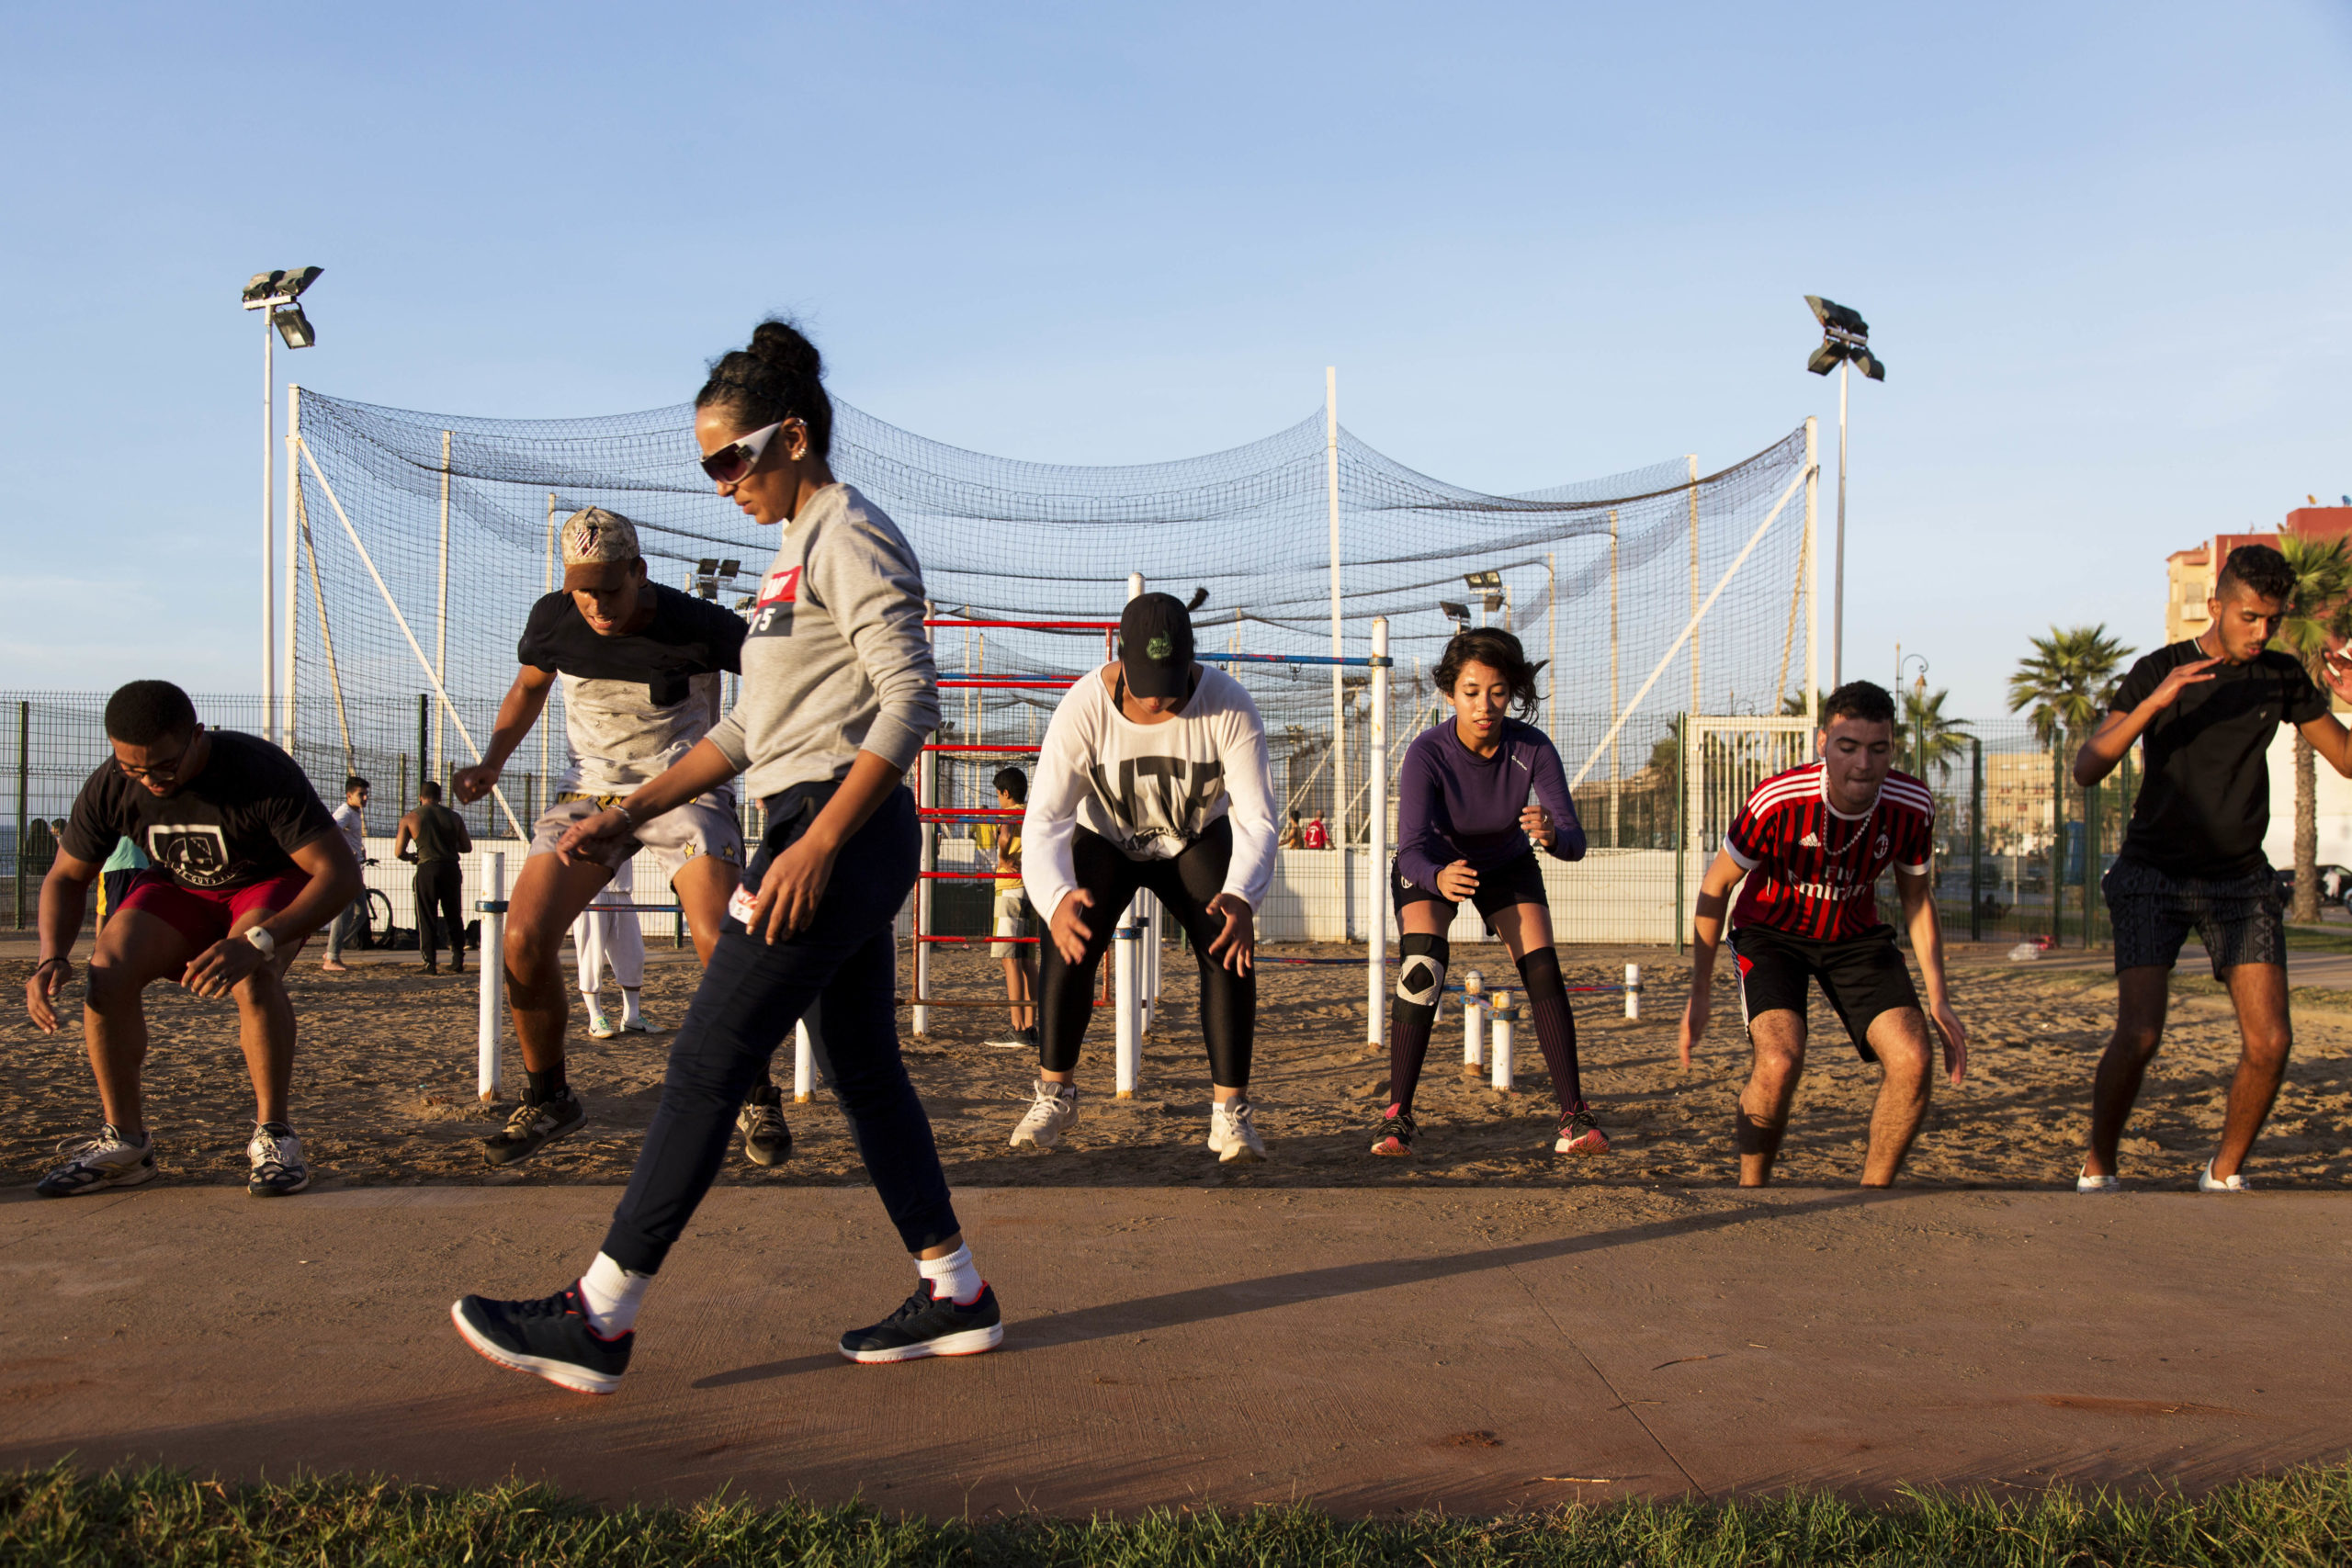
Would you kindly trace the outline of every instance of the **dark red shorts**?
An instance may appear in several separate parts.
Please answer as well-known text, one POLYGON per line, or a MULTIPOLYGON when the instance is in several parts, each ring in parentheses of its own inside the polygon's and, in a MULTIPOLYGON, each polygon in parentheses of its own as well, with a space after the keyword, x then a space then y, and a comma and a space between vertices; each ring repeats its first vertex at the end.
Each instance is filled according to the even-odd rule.
POLYGON ((237 889, 204 890, 184 887, 161 872, 142 871, 115 914, 138 908, 159 918, 183 935, 198 953, 227 938, 234 922, 251 910, 285 910, 310 884, 310 874, 297 871, 237 889))

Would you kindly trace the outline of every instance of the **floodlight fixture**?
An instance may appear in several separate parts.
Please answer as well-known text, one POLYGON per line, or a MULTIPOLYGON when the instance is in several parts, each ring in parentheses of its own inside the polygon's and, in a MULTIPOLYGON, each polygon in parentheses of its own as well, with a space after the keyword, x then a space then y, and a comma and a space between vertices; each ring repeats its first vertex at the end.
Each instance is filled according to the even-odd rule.
POLYGON ((289 350, 309 348, 316 344, 315 330, 299 305, 288 304, 271 312, 269 320, 289 350))
POLYGON ((1465 604, 1453 602, 1440 601, 1438 606, 1441 611, 1449 620, 1464 629, 1467 628, 1470 618, 1470 611, 1465 604))
POLYGON ((1499 570, 1487 570, 1463 575, 1465 585, 1474 590, 1498 591, 1502 585, 1499 570))
POLYGON ((1868 323, 1856 310, 1821 297, 1809 295, 1804 298, 1825 333, 1821 344, 1810 355, 1805 368, 1812 373, 1826 377, 1834 367, 1839 370, 1839 457, 1836 563, 1833 593, 1831 687, 1842 684, 1843 598, 1847 457, 1847 365, 1860 370, 1868 380, 1885 381, 1884 364, 1870 351, 1868 323))
POLYGON ((723 580, 730 579, 737 575, 741 565, 739 558, 727 558, 719 561, 718 567, 718 576, 723 580))
POLYGON ((1488 592, 1484 597, 1482 602, 1484 610, 1490 614, 1503 609, 1507 602, 1505 595, 1499 592, 1488 592))
POLYGON ((756 597, 751 594, 743 594, 739 596, 734 607, 738 614, 749 615, 756 606, 756 597))
POLYGON ((695 570, 697 576, 707 578, 714 575, 718 572, 718 562, 717 558, 703 558, 698 559, 695 570))
POLYGON ((243 308, 249 310, 263 309, 291 302, 301 295, 323 271, 320 266, 294 268, 254 274, 242 291, 243 308))

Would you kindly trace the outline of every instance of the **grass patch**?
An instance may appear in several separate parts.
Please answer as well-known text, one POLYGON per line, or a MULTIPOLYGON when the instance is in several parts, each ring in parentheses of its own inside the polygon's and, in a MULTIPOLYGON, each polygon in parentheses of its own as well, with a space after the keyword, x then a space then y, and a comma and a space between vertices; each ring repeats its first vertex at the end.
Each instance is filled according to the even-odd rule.
POLYGON ((1504 1563, 1702 1568, 1773 1564, 2040 1568, 2242 1564, 2292 1568, 2352 1561, 2352 1468, 2315 1467, 2231 1484, 2199 1498, 2057 1491, 2001 1496, 1919 1492, 1882 1508, 1813 1495, 1726 1504, 1626 1502, 1482 1519, 1423 1516, 1372 1522, 1340 1521, 1309 1508, 1154 1513, 1133 1520, 1060 1520, 1027 1516, 987 1523, 908 1519, 857 1506, 752 1506, 718 1500, 686 1508, 599 1509, 543 1487, 433 1488, 335 1476, 278 1484, 225 1485, 160 1469, 80 1474, 63 1464, 0 1477, 0 1563, 146 1565, 526 1563, 558 1568, 635 1568, 639 1565, 919 1564, 942 1568, 1151 1568, 1218 1564, 1474 1568, 1504 1563))
POLYGON ((2289 951, 2300 951, 2331 953, 2352 953, 2352 927, 2287 924, 2284 928, 2285 945, 2289 951))

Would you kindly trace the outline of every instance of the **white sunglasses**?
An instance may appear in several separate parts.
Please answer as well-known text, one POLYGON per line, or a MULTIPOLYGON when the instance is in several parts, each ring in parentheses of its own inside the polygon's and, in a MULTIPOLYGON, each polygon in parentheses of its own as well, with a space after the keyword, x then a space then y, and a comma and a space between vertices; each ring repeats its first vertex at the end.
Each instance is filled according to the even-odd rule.
POLYGON ((784 423, 780 421, 746 434, 701 458, 699 466, 713 481, 722 484, 738 483, 750 475, 759 463, 765 448, 784 423))

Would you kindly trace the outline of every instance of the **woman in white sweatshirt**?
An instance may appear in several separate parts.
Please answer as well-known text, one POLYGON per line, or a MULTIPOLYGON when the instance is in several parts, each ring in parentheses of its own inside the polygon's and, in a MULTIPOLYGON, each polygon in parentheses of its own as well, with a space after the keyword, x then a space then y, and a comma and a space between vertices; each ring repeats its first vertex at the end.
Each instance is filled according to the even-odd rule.
POLYGON ((1048 927, 1040 962, 1041 1071, 1033 1103, 1012 1134, 1012 1145, 1052 1149, 1077 1118, 1074 1070, 1092 1010, 1095 976, 1121 914, 1139 890, 1152 893, 1186 931, 1199 964, 1202 1021, 1215 1096, 1207 1143, 1223 1163, 1265 1157, 1247 1095, 1255 1022, 1254 917, 1272 875, 1276 836, 1264 726, 1252 700, 1236 680, 1194 661, 1193 630, 1182 603, 1154 592, 1131 600, 1121 620, 1121 660, 1080 680, 1058 705, 1043 742, 1023 829, 1024 889, 1048 927))

